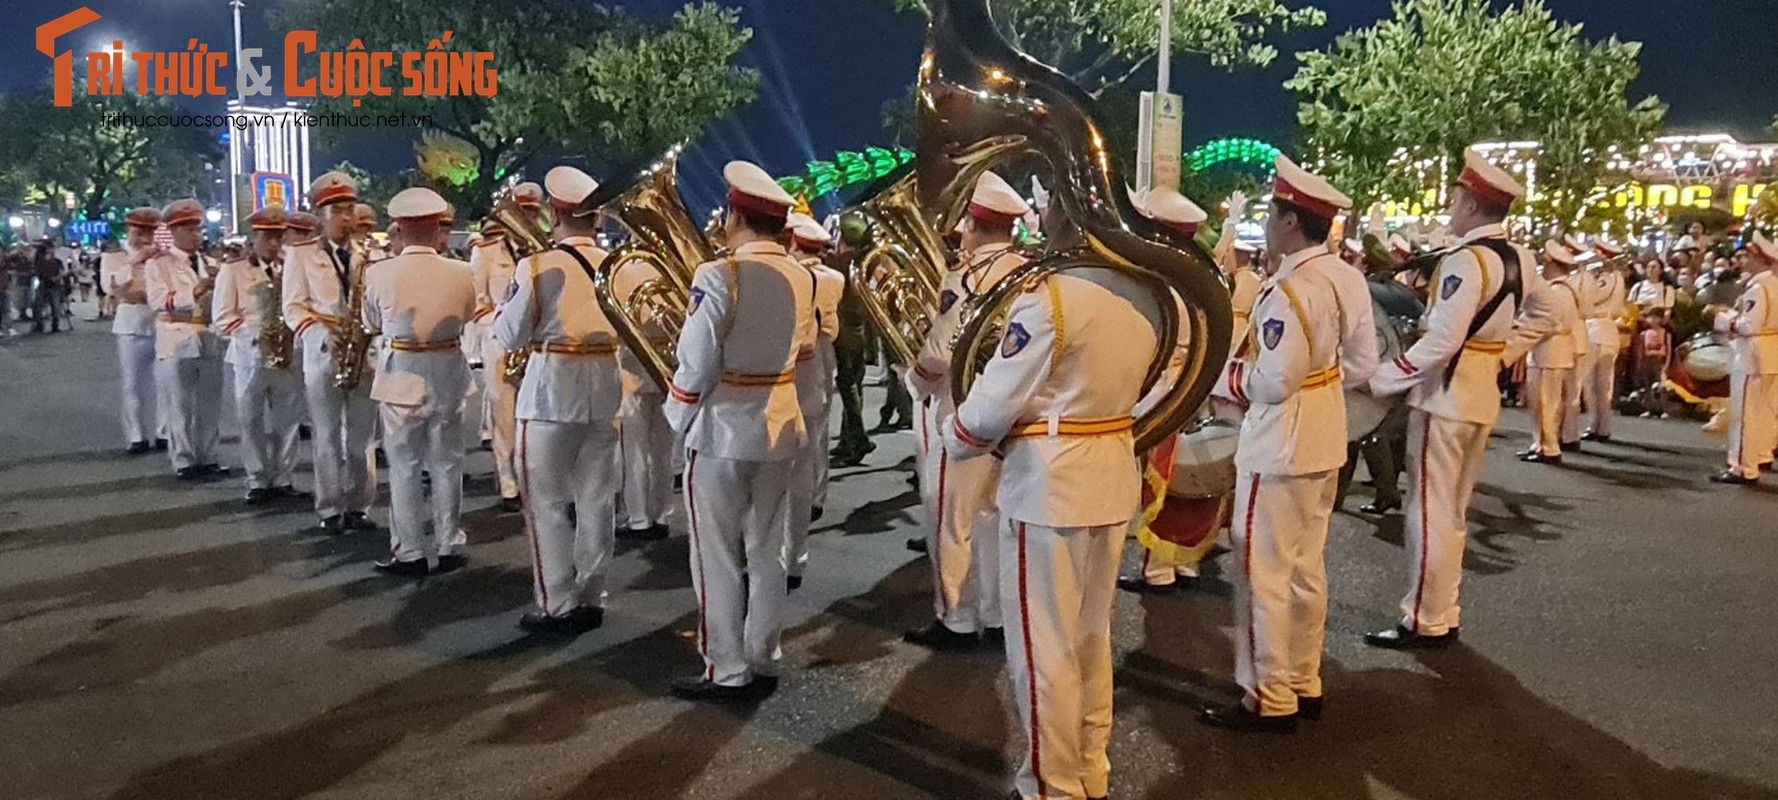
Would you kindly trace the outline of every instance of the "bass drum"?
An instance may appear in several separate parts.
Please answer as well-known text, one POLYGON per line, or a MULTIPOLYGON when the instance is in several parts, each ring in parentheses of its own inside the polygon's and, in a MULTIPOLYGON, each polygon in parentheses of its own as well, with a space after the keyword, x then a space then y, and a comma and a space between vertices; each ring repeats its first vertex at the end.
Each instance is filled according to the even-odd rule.
MULTIPOLYGON (((1345 390, 1346 415, 1348 426, 1348 442, 1358 442, 1367 438, 1377 431, 1392 408, 1400 402, 1400 398, 1379 398, 1365 392, 1357 391, 1355 387, 1348 386, 1345 390)), ((1404 341, 1395 323, 1378 302, 1373 301, 1373 315, 1378 343, 1378 364, 1387 364, 1405 352, 1404 341)))
POLYGON ((1731 374, 1732 352, 1727 340, 1715 333, 1706 332, 1695 335, 1678 349, 1679 362, 1689 377, 1700 383, 1708 383, 1727 379, 1731 374))
POLYGON ((1192 499, 1214 498, 1231 493, 1236 485, 1235 456, 1239 433, 1238 424, 1215 417, 1207 417, 1194 423, 1179 435, 1174 457, 1174 469, 1168 489, 1169 496, 1192 499))

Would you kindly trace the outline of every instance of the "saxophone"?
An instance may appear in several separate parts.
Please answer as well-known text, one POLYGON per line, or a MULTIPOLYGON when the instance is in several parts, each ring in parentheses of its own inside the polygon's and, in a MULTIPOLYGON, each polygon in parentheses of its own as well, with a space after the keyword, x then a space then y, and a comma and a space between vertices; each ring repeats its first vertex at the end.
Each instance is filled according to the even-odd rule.
MULTIPOLYGON (((286 369, 292 362, 294 336, 292 331, 275 311, 276 302, 274 299, 260 321, 257 343, 263 365, 273 369, 286 369)), ((256 267, 260 266, 256 258, 250 258, 250 262, 256 267)), ((277 291, 275 287, 271 290, 275 298, 277 291)), ((276 273, 268 272, 268 278, 276 273)))
POLYGON ((365 270, 361 268, 354 275, 348 290, 344 317, 338 330, 332 333, 331 349, 334 359, 333 385, 342 390, 351 391, 357 388, 361 381, 366 367, 372 334, 363 327, 362 316, 364 297, 364 278, 365 270))

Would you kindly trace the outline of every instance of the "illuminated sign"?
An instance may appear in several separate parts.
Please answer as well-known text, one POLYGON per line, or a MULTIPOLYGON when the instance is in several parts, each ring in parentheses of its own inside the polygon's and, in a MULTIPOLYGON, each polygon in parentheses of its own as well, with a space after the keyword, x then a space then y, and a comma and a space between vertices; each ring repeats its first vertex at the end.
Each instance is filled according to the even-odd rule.
POLYGON ((287 210, 293 209, 292 199, 295 195, 293 179, 289 175, 266 172, 253 172, 252 179, 254 206, 253 210, 257 212, 271 205, 281 205, 287 210))

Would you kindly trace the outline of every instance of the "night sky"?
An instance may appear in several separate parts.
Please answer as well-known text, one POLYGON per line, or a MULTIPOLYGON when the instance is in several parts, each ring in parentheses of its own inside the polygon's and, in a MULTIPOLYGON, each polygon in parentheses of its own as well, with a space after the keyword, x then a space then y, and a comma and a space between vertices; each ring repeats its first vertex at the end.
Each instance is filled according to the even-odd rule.
MULTIPOLYGON (((756 35, 744 59, 763 73, 760 100, 714 126, 681 166, 694 205, 715 201, 710 177, 728 157, 750 158, 778 174, 797 171, 802 161, 886 141, 879 124, 881 103, 902 93, 913 75, 921 47, 923 19, 891 13, 892 0, 723 0, 740 8, 756 35)), ((1645 43, 1640 92, 1657 94, 1670 105, 1669 130, 1686 132, 1727 131, 1747 141, 1770 141, 1769 125, 1778 103, 1778 4, 1771 0, 1547 0, 1559 17, 1584 23, 1591 38, 1615 35, 1645 43)), ((1388 0, 1320 0, 1329 17, 1327 27, 1277 42, 1282 55, 1272 68, 1230 73, 1187 60, 1177 64, 1172 86, 1186 96, 1188 144, 1228 135, 1263 137, 1289 150, 1294 136, 1294 105, 1279 84, 1294 72, 1294 51, 1326 47, 1337 33, 1368 24, 1389 12, 1388 0)), ((129 50, 179 49, 194 35, 217 49, 229 47, 231 23, 226 0, 86 0, 104 19, 75 35, 88 37, 75 50, 102 49, 120 32, 129 50)), ((0 29, 0 90, 28 88, 46 81, 51 64, 31 43, 34 26, 80 6, 79 0, 0 0, 14 14, 13 24, 0 29)), ((410 140, 393 130, 386 138, 368 135, 336 152, 316 153, 316 163, 327 166, 344 157, 376 171, 410 166, 410 140)), ((281 32, 270 33, 263 17, 270 0, 249 0, 244 22, 247 44, 281 52, 281 32)), ((640 0, 616 3, 653 17, 671 14, 684 0, 640 0)), ((532 164, 539 175, 549 164, 532 164)))

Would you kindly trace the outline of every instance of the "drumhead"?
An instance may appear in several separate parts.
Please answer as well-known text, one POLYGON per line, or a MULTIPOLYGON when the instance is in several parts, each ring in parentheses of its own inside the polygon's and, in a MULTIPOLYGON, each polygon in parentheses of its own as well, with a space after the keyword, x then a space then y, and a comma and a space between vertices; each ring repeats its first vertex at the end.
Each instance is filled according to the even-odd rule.
POLYGON ((1236 476, 1235 455, 1239 434, 1238 428, 1220 419, 1210 418, 1200 422, 1179 437, 1174 459, 1174 470, 1167 494, 1183 498, 1204 498, 1220 496, 1233 490, 1236 476))

